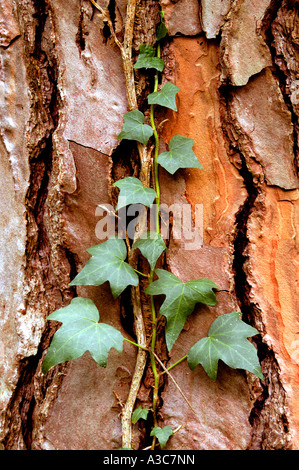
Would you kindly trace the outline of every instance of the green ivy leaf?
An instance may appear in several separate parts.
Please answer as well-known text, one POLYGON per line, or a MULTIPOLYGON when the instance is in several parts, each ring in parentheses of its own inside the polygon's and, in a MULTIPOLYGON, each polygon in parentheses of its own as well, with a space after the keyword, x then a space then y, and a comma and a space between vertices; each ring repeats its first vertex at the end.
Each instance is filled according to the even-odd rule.
POLYGON ((154 427, 151 432, 150 435, 151 436, 156 436, 160 444, 162 450, 164 448, 171 435, 173 435, 174 434, 170 426, 166 425, 168 426, 166 426, 162 428, 158 426, 154 427))
POLYGON ((126 206, 130 204, 142 204, 149 207, 151 206, 156 197, 156 193, 154 189, 143 186, 142 182, 138 179, 134 177, 127 177, 117 181, 114 185, 120 189, 116 211, 120 210, 121 208, 126 206))
POLYGON ((200 363, 206 372, 212 380, 216 380, 219 359, 226 363, 230 367, 234 368, 244 369, 253 373, 263 380, 263 376, 258 358, 256 349, 253 344, 246 339, 259 333, 257 330, 241 320, 241 314, 238 312, 227 313, 220 316, 214 321, 209 330, 208 337, 203 338, 196 343, 189 351, 187 358, 188 364, 192 370, 200 363))
POLYGON ((151 68, 155 69, 161 72, 163 71, 165 64, 163 60, 161 58, 155 57, 155 51, 153 47, 149 45, 141 45, 139 50, 139 54, 136 62, 134 66, 135 69, 147 68, 145 69, 151 68))
POLYGON ((132 423, 135 424, 139 419, 143 419, 146 420, 148 415, 149 409, 143 408, 140 406, 138 406, 134 411, 132 414, 132 423))
POLYGON ((168 30, 166 26, 165 25, 165 21, 164 19, 165 13, 162 9, 159 13, 161 21, 157 27, 156 36, 157 43, 158 42, 162 39, 167 36, 168 32, 168 30))
POLYGON ((127 249, 124 240, 112 237, 106 241, 92 247, 87 250, 92 256, 81 271, 70 284, 71 286, 78 285, 91 285, 98 286, 109 280, 112 293, 115 298, 119 296, 128 285, 137 286, 139 281, 138 276, 130 265, 124 261, 127 256, 127 249))
POLYGON ((176 95, 180 89, 180 88, 170 82, 167 82, 162 88, 160 92, 154 92, 148 95, 148 103, 152 105, 153 104, 157 104, 171 109, 175 111, 177 111, 177 109, 175 99, 176 95))
POLYGON ((157 42, 158 42, 168 35, 168 30, 164 23, 160 23, 157 28, 156 34, 156 38, 157 42))
POLYGON ((160 311, 167 319, 167 323, 165 332, 166 336, 166 343, 169 351, 170 351, 184 326, 186 320, 193 311, 197 303, 201 303, 212 306, 216 304, 216 296, 212 289, 217 289, 217 285, 209 279, 203 278, 196 280, 189 281, 184 283, 172 273, 161 269, 156 269, 155 272, 158 275, 159 279, 150 284, 145 290, 146 294, 157 295, 165 294, 166 298, 161 307, 160 311))
POLYGON ((159 155, 157 160, 160 165, 164 168, 170 173, 173 174, 180 168, 203 168, 197 158, 192 149, 194 143, 193 139, 181 136, 182 135, 177 134, 170 140, 169 145, 169 151, 164 152, 159 155))
POLYGON ((94 360, 102 367, 106 367, 108 355, 111 348, 115 348, 118 352, 122 353, 123 341, 123 337, 121 333, 113 327, 104 323, 99 323, 99 313, 93 301, 87 298, 78 297, 73 299, 69 305, 58 310, 49 315, 47 319, 61 322, 62 326, 55 333, 52 341, 42 365, 42 370, 44 374, 52 367, 60 363, 75 359, 81 356, 87 351, 89 351, 94 360))
POLYGON ((117 138, 120 139, 135 140, 142 143, 146 145, 149 139, 153 134, 153 130, 151 126, 144 124, 145 120, 144 114, 138 110, 133 110, 124 114, 124 123, 121 131, 117 138))
POLYGON ((146 232, 146 238, 140 237, 133 245, 132 249, 139 248, 142 254, 148 261, 152 270, 154 268, 158 259, 164 250, 166 250, 166 246, 164 241, 160 234, 156 232, 146 232))
POLYGON ((162 19, 162 15, 161 18, 162 21, 158 24, 156 32, 156 38, 157 42, 158 42, 168 35, 168 30, 166 26, 165 25, 164 21, 162 19))

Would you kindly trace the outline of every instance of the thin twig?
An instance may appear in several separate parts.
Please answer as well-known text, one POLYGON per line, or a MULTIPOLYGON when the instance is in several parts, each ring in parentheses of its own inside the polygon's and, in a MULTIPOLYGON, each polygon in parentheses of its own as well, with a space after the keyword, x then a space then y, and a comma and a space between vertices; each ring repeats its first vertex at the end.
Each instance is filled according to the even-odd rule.
POLYGON ((124 71, 125 75, 127 94, 129 109, 132 110, 138 108, 137 101, 135 85, 135 81, 134 72, 132 61, 132 50, 134 27, 136 7, 136 0, 128 0, 127 8, 125 29, 123 47, 121 51, 122 53, 124 71))
POLYGON ((150 350, 165 372, 170 378, 173 382, 184 399, 192 411, 196 416, 198 419, 198 416, 196 412, 190 403, 182 390, 170 372, 169 372, 160 359, 154 351, 150 350))
POLYGON ((118 404, 122 409, 124 405, 122 401, 116 392, 113 390, 113 392, 118 403, 118 404))
POLYGON ((115 42, 121 51, 123 50, 123 46, 119 40, 118 39, 115 32, 114 27, 109 14, 108 10, 103 9, 102 7, 95 2, 95 0, 90 0, 93 6, 99 10, 102 16, 103 21, 107 22, 111 33, 115 42))
MULTIPOLYGON (((124 38, 123 44, 120 50, 122 55, 128 103, 128 106, 130 111, 138 108, 136 95, 134 71, 132 60, 132 49, 136 6, 137 0, 128 0, 126 18, 124 38)), ((145 368, 147 357, 147 352, 140 348, 138 350, 134 374, 132 380, 128 398, 123 411, 122 422, 122 447, 131 448, 131 439, 132 429, 131 417, 145 368)), ((131 287, 131 297, 134 316, 134 323, 137 340, 140 345, 146 347, 146 335, 141 302, 140 287, 131 287)), ((138 142, 137 145, 140 162, 140 179, 145 186, 149 186, 150 180, 150 163, 146 146, 138 142)), ((139 233, 143 233, 147 227, 147 217, 144 216, 138 220, 138 226, 135 235, 134 242, 139 233)), ((137 268, 137 257, 133 250, 131 250, 128 259, 129 264, 135 269, 137 268)))
MULTIPOLYGON (((97 4, 95 0, 90 0, 92 4, 99 10, 103 18, 103 21, 107 22, 115 42, 119 48, 123 59, 123 67, 125 76, 127 96, 128 102, 129 110, 133 110, 138 108, 135 84, 135 80, 132 59, 132 50, 134 26, 136 6, 136 0, 129 0, 127 7, 126 23, 125 28, 124 40, 123 45, 118 39, 115 32, 113 24, 110 17, 109 12, 97 4)), ((146 146, 139 142, 137 142, 137 146, 140 159, 141 168, 140 179, 145 186, 149 186, 150 182, 151 159, 149 158, 146 146)))
MULTIPOLYGON (((121 44, 116 35, 109 13, 97 4, 95 0, 90 0, 93 5, 102 13, 103 20, 107 22, 115 42, 119 48, 122 56, 128 102, 128 106, 130 111, 138 108, 135 85, 134 70, 132 60, 132 50, 135 16, 136 6, 137 0, 128 0, 126 18, 124 38, 123 44, 121 44)), ((131 448, 132 432, 132 425, 131 420, 132 414, 146 364, 147 357, 147 353, 144 349, 138 348, 135 368, 128 397, 122 413, 122 448, 131 448)), ((131 298, 134 316, 134 323, 137 340, 140 346, 146 347, 146 335, 140 298, 140 293, 139 286, 131 288, 131 298)), ((150 182, 150 173, 151 165, 146 146, 138 142, 137 145, 140 161, 140 179, 145 186, 149 186, 150 182)), ((134 269, 137 268, 137 259, 135 254, 128 244, 128 262, 134 269)), ((142 233, 147 227, 147 217, 145 216, 138 223, 139 232, 142 233)), ((136 233, 134 238, 138 237, 136 233)))
MULTIPOLYGON (((127 448, 131 448, 132 432, 132 424, 131 420, 132 414, 144 371, 147 358, 147 353, 144 349, 138 348, 138 349, 134 373, 126 403, 123 409, 122 418, 122 447, 127 448)), ((140 293, 138 287, 133 287, 131 291, 131 296, 135 320, 134 324, 138 343, 142 346, 146 347, 146 337, 144 325, 140 300, 140 293)))
POLYGON ((173 434, 177 433, 183 426, 184 425, 179 425, 174 431, 173 429, 173 434))
POLYGON ((165 120, 161 121, 157 127, 157 130, 159 134, 161 132, 163 127, 165 123, 169 121, 169 119, 163 119, 165 120))
POLYGON ((110 216, 112 216, 119 219, 119 217, 115 212, 114 210, 109 210, 104 203, 103 205, 101 204, 99 204, 96 206, 102 209, 110 216))

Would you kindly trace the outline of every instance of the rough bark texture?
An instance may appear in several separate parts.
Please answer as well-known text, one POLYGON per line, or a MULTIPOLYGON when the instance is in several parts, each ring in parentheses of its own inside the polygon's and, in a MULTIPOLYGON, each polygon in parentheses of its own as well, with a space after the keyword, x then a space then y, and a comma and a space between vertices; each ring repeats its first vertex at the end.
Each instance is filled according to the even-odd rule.
MULTIPOLYGON (((265 378, 263 382, 250 374, 220 365, 218 380, 213 383, 199 366, 192 373, 184 362, 171 371, 196 412, 192 412, 171 380, 166 377, 160 389, 159 420, 161 424, 184 427, 168 441, 167 449, 299 449, 299 332, 296 298, 299 102, 299 4, 292 0, 214 0, 212 9, 208 0, 160 0, 170 36, 161 53, 166 64, 162 81, 171 81, 180 87, 177 112, 161 112, 160 119, 168 119, 162 130, 161 147, 166 146, 172 136, 178 133, 194 139, 194 151, 205 170, 178 171, 173 177, 161 170, 162 204, 203 204, 203 247, 194 251, 186 251, 184 240, 171 239, 164 265, 184 281, 207 276, 219 285, 217 308, 199 307, 189 319, 170 355, 166 354, 162 341, 158 340, 159 355, 165 361, 180 359, 200 337, 205 336, 216 315, 236 310, 243 311, 243 319, 258 329, 261 334, 254 338, 265 378)), ((86 249, 99 242, 96 233, 98 204, 116 203, 112 183, 121 177, 139 173, 135 146, 116 140, 127 108, 126 92, 121 56, 101 18, 88 0, 2 0, 0 4, 1 87, 0 290, 0 362, 1 366, 0 433, 3 449, 118 449, 121 445, 120 404, 126 401, 136 357, 135 347, 125 344, 122 356, 112 350, 106 370, 97 366, 87 353, 78 360, 55 367, 45 377, 41 371, 41 363, 56 327, 45 320, 48 314, 69 302, 74 295, 88 296, 95 301, 103 321, 115 326, 134 340, 131 305, 127 294, 114 301, 107 284, 96 288, 71 288, 67 285, 88 259, 86 249)), ((142 43, 153 44, 158 7, 158 1, 140 0, 137 7, 133 54, 142 43)), ((126 9, 126 0, 104 1, 99 4, 109 9, 117 34, 122 40, 126 9)), ((142 423, 134 426, 134 449, 142 448, 149 443, 148 430, 142 423)), ((148 406, 153 376, 148 367, 139 395, 139 403, 148 406)), ((138 104, 144 109, 148 83, 145 75, 136 72, 138 104)))

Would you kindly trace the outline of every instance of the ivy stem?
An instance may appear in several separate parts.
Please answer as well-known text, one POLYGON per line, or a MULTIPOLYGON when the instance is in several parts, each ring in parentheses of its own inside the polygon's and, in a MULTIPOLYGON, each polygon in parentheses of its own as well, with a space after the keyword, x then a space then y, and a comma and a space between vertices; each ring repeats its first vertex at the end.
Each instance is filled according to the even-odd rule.
POLYGON ((124 338, 124 340, 133 345, 146 351, 147 351, 149 350, 145 347, 141 346, 141 345, 130 340, 126 338, 124 338))
MULTIPOLYGON (((154 158, 154 178, 156 194, 157 194, 156 199, 156 232, 158 233, 160 232, 159 221, 159 214, 160 196, 159 173, 159 165, 157 160, 159 153, 159 139, 156 127, 155 125, 154 112, 155 105, 153 103, 150 108, 150 119, 155 141, 154 158)), ((155 75, 154 92, 158 92, 158 70, 155 75)), ((160 43, 157 46, 157 56, 159 59, 161 54, 160 49, 160 43)))
MULTIPOLYGON (((153 296, 151 296, 151 302, 152 324, 152 333, 151 346, 150 357, 152 370, 154 377, 154 384, 152 405, 153 415, 153 419, 154 427, 158 426, 157 425, 157 412, 156 414, 158 398, 159 380, 159 375, 157 369, 155 358, 153 351, 155 350, 156 343, 157 325, 157 321, 156 310, 153 296)), ((153 282, 154 270, 151 270, 150 274, 149 283, 150 284, 153 282)), ((152 446, 152 450, 156 449, 155 448, 156 442, 156 436, 153 436, 152 446)))
MULTIPOLYGON (((151 296, 152 331, 151 348, 150 355, 151 365, 154 377, 153 402, 152 400, 153 417, 154 427, 157 427, 157 404, 158 400, 159 378, 154 353, 156 345, 157 327, 157 318, 155 305, 153 296, 151 296)), ((156 194, 155 230, 159 235, 160 231, 159 215, 160 197, 159 172, 157 159, 159 154, 159 138, 155 123, 155 119, 154 112, 155 106, 151 104, 150 111, 150 119, 155 141, 154 156, 154 163, 153 167, 154 171, 154 178, 156 194)), ((159 75, 158 77, 158 70, 155 75, 154 88, 154 92, 158 92, 158 87, 159 75)), ((153 283, 154 274, 154 270, 151 268, 149 279, 149 284, 153 283)), ((157 44, 157 57, 160 58, 161 53, 160 44, 157 44)), ((153 436, 153 439, 151 449, 154 450, 156 443, 156 436, 153 436)))
POLYGON ((136 273, 144 277, 148 278, 150 276, 147 274, 145 274, 137 270, 138 269, 133 268, 136 273))
POLYGON ((187 355, 184 356, 177 361, 166 369, 165 371, 161 372, 161 374, 159 375, 161 375, 169 371, 182 362, 187 359, 187 355))
MULTIPOLYGON (((136 95, 132 57, 132 52, 133 34, 137 0, 128 0, 127 5, 127 11, 125 24, 124 41, 120 48, 123 64, 129 110, 138 109, 136 95)), ((132 444, 132 414, 146 365, 147 357, 147 352, 140 348, 138 348, 135 368, 128 396, 122 414, 122 447, 127 448, 131 448, 132 444)), ((132 286, 131 291, 131 298, 133 310, 136 335, 139 344, 146 345, 146 335, 139 287, 132 286)), ((146 146, 137 141, 137 145, 140 161, 140 178, 147 187, 148 187, 150 171, 149 159, 146 146)), ((133 253, 129 258, 129 263, 133 268, 137 266, 137 260, 133 253)), ((142 224, 146 225, 146 217, 140 226, 141 229, 142 224)))

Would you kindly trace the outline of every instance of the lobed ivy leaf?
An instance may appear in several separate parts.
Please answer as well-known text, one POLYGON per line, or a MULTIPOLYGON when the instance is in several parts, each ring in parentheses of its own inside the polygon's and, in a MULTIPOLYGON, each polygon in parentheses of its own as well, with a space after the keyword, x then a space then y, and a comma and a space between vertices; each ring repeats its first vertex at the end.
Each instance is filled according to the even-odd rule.
POLYGON ((145 408, 143 408, 140 406, 138 406, 134 411, 132 414, 132 423, 135 424, 139 419, 143 419, 146 420, 148 415, 149 409, 145 408))
POLYGON ((142 143, 146 145, 149 139, 153 134, 153 130, 151 126, 144 124, 145 120, 144 114, 138 110, 133 110, 124 114, 124 123, 121 131, 117 138, 120 139, 135 140, 142 143))
POLYGON ((151 206, 157 195, 154 189, 143 186, 142 182, 138 179, 134 177, 127 177, 117 181, 117 182, 112 185, 120 189, 116 211, 120 210, 121 208, 126 206, 130 204, 142 204, 149 207, 151 206))
POLYGON ((150 435, 151 436, 156 436, 160 444, 162 450, 164 448, 171 435, 173 435, 174 434, 170 426, 168 425, 162 428, 158 426, 154 427, 151 432, 150 435))
POLYGON ((232 313, 220 315, 213 323, 210 328, 208 333, 208 337, 203 338, 193 345, 189 351, 187 357, 188 365, 192 370, 200 363, 206 372, 212 380, 216 380, 218 368, 218 361, 221 360, 232 368, 244 369, 253 373, 263 380, 263 376, 258 358, 256 349, 253 344, 249 342, 247 338, 258 334, 257 330, 241 320, 241 314, 237 311, 232 313))
POLYGON ((175 111, 177 111, 177 108, 175 100, 176 95, 180 89, 180 88, 170 82, 167 82, 162 88, 160 92, 154 92, 148 95, 148 103, 152 105, 153 104, 157 104, 166 107, 175 111))
POLYGON ((197 158, 192 149, 194 143, 193 139, 181 136, 182 135, 177 134, 170 140, 169 145, 169 151, 164 152, 159 155, 157 160, 160 165, 164 168, 170 173, 173 174, 180 168, 203 168, 197 158))
POLYGON ((99 313, 93 301, 87 298, 78 297, 73 299, 69 305, 58 310, 50 314, 47 319, 61 322, 62 326, 55 333, 42 365, 42 370, 44 374, 52 367, 60 363, 75 359, 81 356, 87 351, 89 351, 94 360, 102 367, 106 367, 108 355, 111 348, 115 348, 118 352, 122 353, 123 341, 123 336, 116 328, 104 323, 99 323, 99 313))
POLYGON ((158 275, 159 279, 150 284, 144 291, 150 295, 159 295, 164 294, 166 297, 159 312, 167 318, 166 330, 165 331, 167 348, 170 351, 183 328, 187 318, 193 311, 197 303, 201 303, 212 306, 216 304, 216 296, 212 289, 217 289, 217 285, 209 279, 203 278, 184 283, 173 274, 165 270, 157 269, 154 271, 158 275))
POLYGON ((141 45, 139 50, 139 54, 136 62, 134 66, 135 69, 147 68, 145 69, 151 68, 155 69, 161 72, 163 71, 165 64, 163 60, 162 59, 155 56, 155 51, 153 47, 149 45, 141 45))
POLYGON ((166 246, 164 241, 162 237, 159 233, 155 232, 146 232, 146 238, 140 237, 133 245, 133 249, 139 248, 142 254, 148 261, 152 270, 154 268, 158 259, 164 250, 166 250, 166 246))
POLYGON ((127 256, 127 249, 124 240, 112 237, 106 241, 92 247, 87 250, 92 256, 81 271, 70 284, 71 286, 78 285, 89 285, 98 286, 109 280, 112 293, 114 298, 118 297, 128 285, 137 286, 139 281, 138 275, 136 274, 134 270, 125 260, 127 256))

